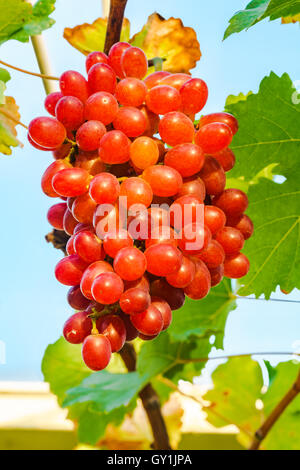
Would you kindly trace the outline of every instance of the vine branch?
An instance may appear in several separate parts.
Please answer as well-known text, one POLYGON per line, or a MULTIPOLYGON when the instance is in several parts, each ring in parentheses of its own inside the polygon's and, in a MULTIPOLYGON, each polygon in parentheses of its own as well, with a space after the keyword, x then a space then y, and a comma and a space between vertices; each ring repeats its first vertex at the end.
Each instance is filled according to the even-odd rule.
MULTIPOLYGON (((171 450, 169 439, 164 419, 161 413, 161 410, 159 398, 157 394, 149 382, 139 393, 139 397, 141 398, 144 408, 146 412, 152 429, 154 441, 154 448, 157 450, 171 450)), ((119 353, 129 372, 136 371, 136 353, 131 343, 126 343, 119 353)))
POLYGON ((0 60, 0 64, 1 64, 7 67, 18 71, 23 73, 38 77, 43 79, 52 80, 59 80, 59 77, 55 77, 50 75, 39 73, 32 72, 18 67, 12 65, 0 60))
POLYGON ((258 450, 261 444, 277 421, 285 410, 296 397, 300 392, 300 370, 295 381, 291 387, 266 419, 262 426, 256 431, 255 435, 249 450, 258 450))
POLYGON ((104 51, 107 55, 112 45, 120 40, 121 32, 123 21, 125 9, 128 0, 110 0, 110 7, 108 20, 107 27, 105 42, 104 51))

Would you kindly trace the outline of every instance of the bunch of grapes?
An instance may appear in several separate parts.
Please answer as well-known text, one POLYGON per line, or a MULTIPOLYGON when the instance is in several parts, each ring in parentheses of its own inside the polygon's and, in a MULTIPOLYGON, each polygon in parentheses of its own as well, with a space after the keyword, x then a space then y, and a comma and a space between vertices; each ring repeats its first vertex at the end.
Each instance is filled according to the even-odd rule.
POLYGON ((206 104, 208 93, 206 82, 186 74, 157 71, 147 76, 148 62, 143 50, 120 41, 114 45, 106 56, 103 52, 91 52, 86 59, 87 78, 75 71, 65 71, 60 78, 60 92, 51 93, 45 100, 45 108, 52 117, 36 117, 29 125, 28 139, 35 148, 53 153, 54 160, 42 175, 42 190, 48 197, 62 199, 50 208, 47 215, 49 223, 57 230, 65 231, 69 236, 66 248, 67 254, 55 267, 55 276, 59 282, 70 287, 67 295, 68 303, 76 312, 66 321, 63 331, 66 340, 75 344, 82 343, 83 361, 93 370, 102 370, 108 365, 112 353, 120 351, 125 342, 139 337, 146 341, 155 338, 171 324, 173 311, 183 306, 186 296, 195 300, 204 298, 212 287, 220 283, 224 275, 230 278, 240 278, 248 272, 250 262, 241 251, 245 242, 253 233, 253 224, 245 213, 248 203, 246 194, 236 189, 225 189, 226 173, 234 166, 235 157, 229 146, 238 128, 237 120, 230 114, 221 112, 202 116, 194 125, 195 116, 206 104), (186 208, 189 214, 188 223, 183 214, 186 208))

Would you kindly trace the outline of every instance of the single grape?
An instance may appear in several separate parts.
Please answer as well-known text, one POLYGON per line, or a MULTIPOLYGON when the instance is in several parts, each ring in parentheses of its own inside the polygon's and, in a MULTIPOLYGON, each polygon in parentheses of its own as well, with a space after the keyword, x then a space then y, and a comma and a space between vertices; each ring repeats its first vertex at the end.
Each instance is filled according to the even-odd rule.
POLYGON ((104 261, 96 261, 88 266, 84 272, 80 284, 80 288, 84 296, 89 299, 93 300, 92 292, 91 291, 92 285, 96 277, 101 274, 107 272, 113 272, 112 266, 108 263, 104 261))
POLYGON ((182 177, 178 171, 168 166, 164 165, 154 165, 146 168, 143 173, 143 179, 147 181, 150 185, 152 189, 154 195, 159 196, 166 197, 173 196, 178 193, 182 185, 182 177))
POLYGON ((194 196, 190 196, 186 195, 176 199, 174 203, 170 207, 170 220, 171 224, 176 230, 180 231, 186 225, 203 221, 204 207, 203 201, 198 198, 194 196))
POLYGON ((204 208, 204 223, 210 230, 213 236, 215 236, 217 232, 223 228, 225 226, 226 222, 226 217, 223 211, 217 207, 210 205, 205 205, 204 208))
POLYGON ((74 238, 75 238, 74 234, 72 235, 71 235, 66 244, 66 252, 68 255, 72 255, 76 254, 74 246, 74 238))
POLYGON ((215 240, 211 240, 211 241, 206 248, 207 249, 202 250, 197 256, 197 258, 201 259, 207 266, 210 269, 214 269, 218 267, 220 265, 224 263, 225 257, 225 253, 223 248, 222 245, 215 240))
POLYGON ((144 274, 142 277, 136 280, 132 281, 124 281, 125 290, 127 290, 131 288, 137 288, 145 290, 146 290, 148 293, 150 289, 150 285, 148 279, 144 274))
POLYGON ((108 57, 105 53, 97 51, 93 51, 87 55, 85 63, 86 67, 86 72, 88 73, 91 67, 96 64, 99 63, 103 63, 108 64, 108 57))
POLYGON ((47 213, 47 219, 50 224, 56 229, 59 230, 63 230, 63 220, 64 214, 67 208, 67 204, 63 202, 64 203, 59 203, 54 205, 50 207, 47 213))
POLYGON ((166 113, 162 118, 159 124, 159 133, 162 139, 166 143, 171 146, 175 146, 179 144, 188 143, 193 141, 195 132, 193 122, 184 114, 180 112, 175 112, 166 113))
POLYGON ((147 265, 146 257, 141 251, 134 247, 125 247, 119 250, 114 260, 114 269, 117 274, 124 280, 128 281, 132 281, 136 280, 141 277, 145 273, 147 265))
POLYGON ((70 306, 75 310, 83 311, 84 310, 89 306, 90 302, 87 298, 85 298, 81 292, 79 284, 70 288, 67 295, 67 300, 70 306))
POLYGON ((216 160, 218 160, 218 161, 223 168, 225 172, 229 171, 234 167, 235 163, 235 156, 232 150, 228 147, 221 151, 216 153, 213 155, 216 160))
POLYGON ((48 94, 45 99, 44 102, 44 106, 45 108, 49 113, 50 114, 55 117, 55 108, 57 103, 63 96, 64 95, 60 92, 53 92, 49 94, 48 94))
POLYGON ((152 297, 151 300, 151 305, 155 306, 160 312, 162 316, 163 320, 163 324, 162 331, 166 330, 170 325, 172 321, 172 311, 169 305, 164 299, 157 297, 152 297))
POLYGON ((159 116, 151 111, 144 105, 143 105, 138 108, 140 109, 146 120, 146 126, 145 130, 143 134, 144 136, 153 137, 153 135, 158 133, 158 129, 160 120, 159 116))
POLYGON ((42 176, 41 183, 42 190, 47 196, 52 197, 59 197, 59 196, 52 186, 52 179, 54 175, 58 173, 61 169, 71 168, 71 166, 67 161, 63 160, 58 160, 53 162, 50 166, 48 166, 42 176))
POLYGON ((129 77, 122 80, 118 83, 116 88, 115 95, 119 103, 124 106, 131 106, 138 107, 144 103, 147 92, 147 88, 144 82, 135 78, 129 77))
POLYGON ((163 115, 170 112, 179 110, 182 104, 180 94, 176 89, 170 86, 164 85, 159 85, 150 89, 147 94, 146 99, 146 104, 149 109, 156 114, 161 114, 163 115))
POLYGON ((149 90, 154 87, 160 84, 160 81, 165 77, 170 75, 170 72, 164 71, 157 71, 148 75, 144 78, 144 82, 149 90))
POLYGON ((100 144, 101 139, 106 132, 105 126, 100 121, 90 120, 81 125, 77 131, 76 136, 76 143, 82 150, 87 151, 92 151, 98 149, 100 144))
POLYGON ((141 79, 146 75, 148 67, 148 63, 147 58, 143 50, 137 47, 129 47, 124 50, 121 59, 121 65, 122 71, 126 77, 133 77, 141 79))
POLYGON ((168 275, 172 274, 178 271, 182 263, 182 254, 177 248, 170 244, 164 243, 153 245, 146 249, 145 255, 147 262, 147 271, 155 275, 164 277, 168 275))
POLYGON ((211 280, 209 271, 205 264, 200 260, 195 261, 196 266, 196 270, 195 275, 193 280, 184 290, 185 294, 190 298, 195 300, 199 300, 207 296, 210 290, 211 286, 211 280))
POLYGON ((124 78, 124 72, 121 65, 121 59, 123 52, 132 46, 129 43, 125 42, 116 42, 111 48, 108 55, 109 59, 109 64, 114 70, 116 74, 119 78, 124 78))
POLYGON ((176 272, 167 276, 166 279, 169 284, 174 287, 180 288, 184 288, 188 286, 192 281, 194 279, 195 273, 195 265, 193 261, 189 258, 183 255, 182 262, 180 269, 176 272))
POLYGON ((199 145, 203 150, 206 154, 213 154, 221 151, 230 145, 232 140, 233 134, 230 127, 226 124, 215 122, 213 123, 207 124, 199 129, 195 136, 195 143, 199 145))
POLYGON ((248 200, 247 196, 243 191, 236 189, 226 189, 225 191, 218 195, 213 199, 213 204, 221 209, 225 213, 227 217, 240 216, 247 209, 248 205, 248 200))
POLYGON ((75 166, 76 167, 82 168, 88 171, 91 176, 94 176, 104 171, 105 169, 105 163, 101 161, 101 160, 98 155, 98 151, 90 152, 85 152, 79 149, 78 148, 78 153, 75 158, 76 158, 74 167, 75 166))
POLYGON ((180 173, 182 177, 189 177, 194 175, 200 171, 203 166, 205 158, 204 152, 202 150, 199 146, 191 143, 187 143, 185 144, 181 144, 174 147, 168 151, 165 156, 164 163, 169 166, 175 169, 180 173))
POLYGON ((239 252, 243 248, 244 244, 244 237, 240 231, 232 227, 225 227, 216 233, 215 239, 221 244, 225 252, 226 256, 235 254, 239 252))
POLYGON ((146 136, 142 136, 135 139, 130 146, 130 158, 133 164, 138 168, 142 170, 146 169, 148 167, 156 164, 158 160, 159 156, 159 151, 158 146, 155 140, 146 136))
POLYGON ((204 201, 206 195, 206 191, 204 182, 203 181, 199 176, 195 175, 193 176, 188 178, 184 178, 183 180, 183 184, 181 188, 175 197, 178 198, 185 195, 192 196, 196 197, 203 201, 204 201))
POLYGON ((84 106, 82 102, 78 98, 71 96, 63 96, 57 103, 55 109, 55 113, 57 120, 61 122, 65 127, 68 131, 76 130, 83 123, 84 119, 84 106))
POLYGON ((126 340, 126 328, 124 322, 120 316, 116 315, 107 315, 100 317, 97 321, 97 327, 98 331, 102 334, 109 340, 111 347, 112 352, 117 352, 121 350, 126 340))
POLYGON ((29 133, 27 133, 27 139, 31 146, 38 150, 43 151, 50 151, 54 152, 56 150, 55 148, 51 149, 51 148, 44 147, 36 143, 31 137, 29 133))
POLYGON ((113 204, 117 199, 120 193, 120 186, 117 178, 113 175, 109 173, 104 172, 97 175, 91 180, 89 188, 89 193, 92 199, 98 204, 113 204))
POLYGON ((242 216, 228 217, 227 216, 227 220, 226 225, 229 226, 233 227, 239 230, 243 235, 245 240, 246 240, 252 236, 254 229, 253 223, 251 219, 245 214, 240 215, 242 216))
POLYGON ((232 115, 228 113, 221 112, 219 113, 214 113, 206 115, 201 117, 199 123, 199 127, 202 127, 208 124, 215 123, 221 123, 225 124, 229 126, 231 130, 233 135, 238 131, 238 122, 236 118, 232 115))
POLYGON ((75 286, 79 284, 81 280, 84 271, 87 267, 87 263, 80 258, 76 255, 70 255, 60 260, 57 264, 55 268, 55 275, 57 280, 64 285, 75 286))
POLYGON ((97 63, 91 67, 88 73, 88 85, 90 93, 91 94, 102 91, 114 94, 116 86, 116 75, 114 71, 108 64, 102 63, 97 63))
POLYGON ((150 306, 144 311, 140 313, 130 316, 130 319, 134 327, 141 333, 147 336, 157 335, 162 331, 164 324, 163 318, 159 309, 155 305, 150 304, 150 306))
POLYGON ((113 304, 119 300, 121 295, 124 290, 124 285, 122 280, 120 276, 113 272, 104 272, 96 277, 93 282, 91 290, 93 298, 98 302, 105 305, 109 304, 113 304))
POLYGON ((110 93, 103 91, 92 94, 88 99, 85 104, 85 120, 96 120, 101 122, 105 125, 109 124, 113 121, 117 114, 119 108, 118 103, 115 97, 110 93))
POLYGON ((110 233, 106 234, 103 241, 103 247, 105 251, 109 256, 113 258, 116 256, 120 249, 133 246, 133 240, 128 231, 124 229, 120 229, 110 233))
POLYGON ((122 106, 119 110, 114 120, 113 121, 113 125, 115 129, 121 131, 129 137, 137 137, 141 135, 145 131, 147 123, 145 117, 142 112, 138 109, 133 107, 127 106, 122 106))
POLYGON ((34 142, 39 145, 50 150, 54 149, 61 146, 64 141, 66 137, 66 130, 62 123, 51 117, 37 117, 30 122, 28 129, 29 135, 34 142))
POLYGON ((150 292, 144 289, 134 287, 129 289, 125 290, 121 296, 119 301, 120 307, 125 314, 131 315, 135 314, 140 313, 148 308, 151 302, 151 298, 149 293, 150 292))
POLYGON ((110 164, 118 164, 126 162, 130 159, 130 141, 124 133, 119 130, 114 130, 106 133, 102 138, 100 142, 99 155, 103 162, 110 164))
POLYGON ((226 182, 226 178, 225 173, 219 162, 214 158, 210 156, 206 156, 204 164, 199 174, 205 185, 206 189, 206 193, 209 195, 216 195, 224 191, 225 186, 226 182))
POLYGON ((104 258, 103 254, 102 243, 100 239, 94 234, 89 231, 81 231, 75 235, 74 240, 74 248, 77 255, 81 258, 88 263, 92 263, 99 260, 104 258))
POLYGON ((89 94, 88 91, 88 85, 86 79, 79 73, 75 71, 70 70, 66 71, 61 75, 59 83, 61 91, 64 96, 73 96, 81 100, 84 104, 87 99, 89 94))
POLYGON ((121 183, 120 190, 120 197, 125 198, 124 203, 128 209, 135 204, 141 204, 147 207, 151 204, 153 197, 153 193, 150 184, 140 178, 136 177, 130 177, 125 180, 121 183))
POLYGON ((182 106, 181 110, 187 114, 195 114, 202 110, 205 105, 207 101, 208 95, 208 89, 206 84, 203 80, 196 78, 192 78, 185 82, 180 89, 180 94, 182 102, 182 106))
POLYGON ((238 253, 230 256, 227 256, 224 263, 224 275, 229 278, 236 279, 240 278, 244 276, 248 273, 250 265, 248 258, 242 253, 238 253))
POLYGON ((107 337, 101 334, 95 335, 90 335, 86 337, 83 343, 82 351, 82 355, 84 362, 91 370, 98 371, 105 369, 109 363, 111 356, 111 346, 109 341, 107 337))
POLYGON ((72 197, 77 196, 86 192, 88 188, 89 179, 89 175, 87 171, 83 169, 79 168, 67 168, 60 171, 53 176, 52 181, 52 186, 54 190, 58 194, 62 196, 68 197, 72 197))
POLYGON ((64 337, 69 343, 74 344, 78 344, 82 343, 87 336, 90 335, 92 327, 92 321, 88 316, 88 312, 83 311, 73 314, 65 323, 63 329, 63 333, 64 337))
POLYGON ((94 213, 97 207, 97 205, 94 201, 90 196, 88 192, 76 197, 72 206, 72 213, 74 217, 78 222, 90 225, 92 226, 94 213))

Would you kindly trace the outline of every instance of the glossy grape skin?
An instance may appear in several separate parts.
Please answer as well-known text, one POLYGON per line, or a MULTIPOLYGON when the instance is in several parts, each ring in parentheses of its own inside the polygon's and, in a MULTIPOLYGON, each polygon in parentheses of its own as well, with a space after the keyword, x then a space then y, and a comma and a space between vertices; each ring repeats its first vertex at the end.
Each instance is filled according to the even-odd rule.
POLYGON ((122 182, 120 188, 120 197, 126 197, 126 207, 131 208, 129 207, 135 204, 141 204, 147 207, 151 204, 153 197, 153 193, 151 187, 147 182, 140 178, 136 177, 131 177, 122 182))
POLYGON ((72 235, 71 235, 66 244, 66 252, 68 255, 72 255, 76 254, 74 246, 74 238, 75 238, 74 234, 72 235))
POLYGON ((124 106, 129 106, 138 107, 144 103, 147 92, 147 88, 144 82, 138 79, 131 77, 129 77, 122 80, 118 83, 116 88, 115 95, 119 103, 124 106))
POLYGON ((121 57, 121 67, 123 72, 126 77, 133 77, 141 79, 146 75, 148 67, 148 63, 147 58, 143 50, 137 47, 131 47, 125 49, 121 57))
POLYGON ((244 276, 248 273, 250 265, 248 258, 242 253, 238 253, 238 254, 227 256, 224 263, 224 275, 229 278, 236 279, 240 278, 244 276))
POLYGON ((66 130, 62 123, 61 123, 52 117, 37 117, 30 122, 28 129, 29 134, 32 140, 38 145, 48 149, 52 150, 62 145, 66 137, 66 130))
POLYGON ((75 235, 74 240, 74 248, 77 255, 81 258, 88 263, 91 263, 103 259, 103 252, 101 240, 99 240, 97 236, 89 231, 81 231, 75 235))
POLYGON ((72 315, 65 323, 63 329, 63 333, 64 337, 69 343, 74 344, 78 344, 82 343, 87 336, 91 333, 92 325, 92 320, 88 317, 88 313, 84 311, 80 311, 72 315))
POLYGON ((88 266, 84 272, 80 283, 80 287, 83 294, 87 299, 93 300, 92 292, 91 291, 92 285, 96 277, 101 274, 105 272, 113 272, 112 266, 108 263, 104 261, 96 261, 88 266))
POLYGON ((222 245, 215 240, 211 240, 211 241, 206 248, 207 249, 202 250, 197 256, 197 258, 202 260, 207 266, 210 269, 214 269, 218 267, 220 265, 224 263, 225 257, 225 253, 223 248, 222 245))
POLYGON ((57 149, 54 148, 52 149, 45 147, 44 147, 36 143, 31 137, 29 133, 27 133, 27 139, 31 146, 38 150, 43 151, 52 151, 52 152, 57 149))
POLYGON ((194 278, 195 274, 195 266, 194 262, 190 259, 184 256, 183 257, 181 266, 179 270, 173 274, 166 276, 166 279, 169 284, 174 287, 180 288, 184 288, 191 283, 194 278))
POLYGON ((132 281, 136 280, 141 277, 145 273, 147 265, 146 257, 141 251, 134 247, 125 247, 119 251, 114 259, 114 269, 117 274, 124 280, 128 281, 132 281))
POLYGON ((199 123, 199 127, 203 127, 205 125, 212 123, 221 123, 225 124, 229 126, 231 130, 233 135, 238 131, 238 122, 236 118, 232 115, 228 113, 222 112, 218 113, 214 113, 206 115, 201 117, 199 123))
POLYGON ((132 46, 129 43, 125 42, 116 42, 111 48, 108 55, 109 59, 109 64, 114 70, 116 74, 119 78, 124 78, 124 72, 122 69, 121 63, 121 59, 123 52, 132 46))
POLYGON ((211 233, 209 229, 202 223, 192 223, 184 226, 182 230, 179 235, 179 240, 178 242, 179 246, 184 253, 191 255, 200 253, 200 251, 205 249, 211 241, 211 233))
POLYGON ((232 255, 237 253, 243 248, 244 244, 244 237, 240 231, 232 227, 225 227, 217 233, 215 238, 222 246, 226 255, 232 255))
POLYGON ((127 162, 130 158, 130 141, 126 135, 122 132, 118 130, 114 130, 106 133, 102 138, 100 142, 99 155, 103 162, 111 164, 118 164, 127 162))
POLYGON ((133 164, 138 168, 142 170, 157 163, 159 156, 159 151, 158 146, 155 140, 146 136, 142 136, 137 138, 131 143, 130 148, 130 158, 133 164))
POLYGON ((126 340, 126 328, 124 323, 121 317, 117 315, 107 315, 100 317, 97 321, 97 328, 100 333, 107 337, 110 343, 112 352, 117 352, 121 350, 126 340))
POLYGON ((77 129, 83 123, 84 117, 84 106, 82 102, 78 98, 71 96, 63 96, 57 103, 55 109, 55 113, 57 120, 61 122, 67 130, 71 131, 77 129))
POLYGON ((225 172, 229 171, 234 167, 235 163, 235 156, 232 150, 228 147, 221 151, 216 153, 213 155, 216 160, 218 160, 218 161, 223 168, 225 172))
POLYGON ((70 70, 63 73, 60 78, 59 83, 61 91, 64 96, 73 96, 81 100, 84 104, 88 96, 88 85, 86 79, 79 73, 75 71, 70 70))
POLYGON ((182 177, 189 177, 194 175, 200 171, 203 166, 205 158, 204 152, 202 150, 199 146, 191 143, 187 143, 178 145, 167 151, 164 161, 165 165, 167 165, 175 169, 180 173, 182 177))
POLYGON ((238 216, 242 215, 243 212, 247 209, 248 205, 248 200, 247 196, 243 191, 236 189, 227 189, 213 199, 213 204, 221 209, 225 213, 227 217, 238 216))
POLYGON ((152 297, 151 300, 151 305, 155 306, 160 312, 162 316, 163 320, 163 324, 162 331, 166 330, 170 325, 172 321, 172 311, 169 305, 164 299, 157 297, 152 297))
POLYGON ((227 217, 227 221, 225 225, 233 227, 239 230, 243 235, 245 240, 249 239, 252 235, 254 230, 253 222, 252 221, 246 214, 242 214, 241 216, 231 217, 227 217))
POLYGON ((45 99, 44 102, 44 106, 47 111, 54 117, 55 117, 55 108, 57 103, 63 96, 64 95, 60 92, 53 92, 49 94, 48 94, 45 99))
POLYGON ((91 290, 93 298, 98 302, 105 305, 113 304, 119 300, 121 295, 124 290, 124 285, 122 280, 118 274, 111 272, 104 272, 96 277, 93 282, 91 290))
POLYGON ((93 234, 94 230, 92 226, 91 225, 91 224, 82 223, 79 223, 75 226, 74 230, 74 234, 79 233, 81 231, 91 231, 93 234))
POLYGON ((71 166, 67 161, 61 160, 57 160, 52 163, 45 171, 42 176, 41 183, 42 190, 47 196, 52 197, 59 197, 59 196, 52 186, 52 180, 53 176, 61 170, 67 168, 71 168, 71 166))
POLYGON ((102 63, 97 63, 91 67, 88 73, 88 86, 90 94, 103 91, 109 93, 114 94, 117 82, 116 79, 116 75, 114 71, 108 64, 102 63))
POLYGON ((204 208, 204 223, 210 230, 213 236, 226 225, 226 217, 223 211, 217 207, 210 205, 205 205, 204 208))
POLYGON ((182 261, 182 254, 177 248, 170 244, 164 243, 153 245, 146 249, 145 254, 147 261, 147 271, 157 276, 166 276, 177 272, 180 268, 182 261))
POLYGON ((67 209, 64 214, 63 221, 63 228, 65 232, 69 235, 72 235, 74 232, 74 230, 78 222, 74 217, 72 213, 69 209, 67 209))
POLYGON ((82 311, 86 309, 89 306, 90 302, 87 298, 84 297, 80 289, 79 285, 70 288, 67 295, 67 300, 70 306, 75 310, 82 311))
POLYGON ((162 330, 164 323, 163 318, 159 309, 150 303, 150 306, 144 311, 140 313, 130 316, 130 319, 135 328, 141 333, 147 336, 151 336, 159 334, 162 330))
POLYGON ((207 101, 208 95, 208 89, 206 84, 203 80, 196 78, 192 78, 185 82, 180 89, 180 94, 182 102, 181 110, 187 114, 195 114, 201 111, 205 105, 207 101))
POLYGON ((59 195, 67 197, 73 197, 78 196, 86 192, 88 188, 89 179, 89 175, 87 171, 83 169, 79 168, 70 168, 61 170, 53 176, 52 180, 52 184, 53 188, 59 195))
POLYGON ((66 203, 59 203, 50 207, 47 213, 47 219, 50 224, 56 229, 59 230, 63 230, 63 219, 65 211, 66 211, 67 205, 66 203))
POLYGON ((204 126, 199 129, 195 136, 195 143, 201 147, 205 153, 209 154, 213 154, 219 152, 223 150, 230 145, 233 135, 230 127, 226 124, 215 122, 204 126))
POLYGON ((97 205, 90 196, 88 192, 76 197, 72 206, 72 213, 74 217, 78 222, 88 224, 92 226, 94 213, 96 209, 97 205))
POLYGON ((182 177, 178 171, 168 166, 164 165, 153 165, 145 169, 143 173, 143 179, 147 181, 150 185, 152 189, 154 195, 158 196, 167 197, 172 196, 178 193, 182 185, 182 177))
POLYGON ((88 73, 91 67, 97 63, 104 63, 108 64, 108 57, 105 53, 97 51, 93 51, 87 55, 85 63, 86 67, 86 72, 88 73))
POLYGON ((89 188, 89 193, 92 199, 98 204, 113 204, 119 196, 120 192, 120 186, 118 181, 116 177, 109 173, 104 172, 97 175, 91 180, 89 188))
POLYGON ((180 94, 175 88, 165 85, 159 85, 150 89, 147 94, 146 99, 146 104, 149 109, 156 114, 160 114, 163 115, 170 112, 179 110, 181 106, 181 99, 180 94))
POLYGON ((182 230, 185 225, 193 223, 201 222, 203 218, 204 205, 202 200, 194 196, 190 196, 186 195, 176 199, 174 203, 170 207, 170 221, 172 226, 178 231, 182 230))
POLYGON ((214 287, 220 284, 223 279, 224 275, 224 265, 219 265, 219 266, 213 269, 209 269, 210 274, 211 278, 211 287, 214 287))
POLYGON ((143 134, 145 136, 152 137, 153 135, 158 133, 158 129, 160 120, 159 116, 151 111, 144 105, 143 105, 139 107, 139 109, 145 117, 146 121, 146 126, 145 130, 143 134))
POLYGON ((90 152, 86 152, 82 151, 79 149, 78 153, 76 156, 75 167, 83 168, 84 169, 88 171, 91 176, 94 176, 104 171, 105 169, 105 163, 101 161, 100 157, 98 155, 98 151, 90 152))
POLYGON ((210 156, 206 156, 204 164, 199 174, 205 185, 206 189, 206 193, 209 195, 216 195, 224 191, 225 186, 226 182, 226 178, 224 170, 216 159, 210 156))
POLYGON ((135 314, 140 313, 148 308, 151 302, 151 298, 149 292, 144 289, 134 287, 129 289, 125 290, 121 296, 119 301, 120 307, 125 314, 131 315, 135 314))
POLYGON ((170 72, 164 71, 156 71, 148 75, 144 78, 144 82, 149 90, 154 87, 158 85, 163 78, 170 75, 170 72))
POLYGON ((75 286, 79 284, 81 280, 83 273, 87 266, 87 263, 81 259, 76 255, 67 256, 58 262, 55 268, 55 275, 57 280, 61 283, 65 285, 71 286, 75 286))
POLYGON ((163 141, 167 144, 171 146, 175 146, 179 144, 188 143, 193 141, 195 132, 193 122, 184 114, 176 111, 165 114, 160 121, 159 126, 159 133, 163 141))
POLYGON ((80 126, 76 134, 76 143, 82 150, 87 151, 93 151, 99 148, 101 138, 106 132, 106 128, 102 122, 94 120, 89 120, 80 126))
POLYGON ((110 257, 114 258, 120 249, 133 246, 133 240, 128 231, 124 229, 120 229, 115 231, 116 232, 107 233, 104 238, 103 243, 103 247, 105 251, 110 257))
POLYGON ((104 125, 108 125, 113 121, 117 114, 119 109, 117 100, 112 94, 107 92, 101 91, 93 94, 88 98, 85 104, 85 120, 94 120, 101 121, 104 125))
POLYGON ((107 337, 101 334, 96 335, 90 335, 85 338, 82 349, 82 355, 84 363, 92 370, 99 371, 105 369, 109 363, 111 356, 111 346, 109 341, 107 337))
POLYGON ((114 128, 118 130, 123 132, 129 137, 137 137, 141 135, 145 131, 147 123, 145 117, 142 112, 138 109, 133 107, 127 106, 122 106, 119 110, 114 120, 113 119, 113 124, 114 128))
POLYGON ((194 300, 199 300, 207 296, 210 290, 211 286, 211 280, 209 271, 205 264, 200 260, 196 260, 196 270, 195 275, 193 280, 184 290, 185 294, 190 298, 194 300))
POLYGON ((196 197, 204 201, 206 194, 205 184, 201 178, 197 176, 193 176, 188 178, 183 179, 183 184, 181 188, 177 194, 176 194, 175 198, 178 198, 187 195, 196 197))
POLYGON ((152 297, 158 297, 162 298, 169 304, 172 311, 180 309, 184 305, 185 299, 185 295, 183 289, 174 287, 169 284, 165 279, 161 278, 151 283, 150 293, 152 297))
POLYGON ((146 290, 148 293, 150 289, 150 284, 147 277, 144 274, 142 277, 137 279, 138 280, 130 281, 124 281, 125 290, 131 289, 132 288, 136 288, 146 290))
POLYGON ((191 79, 191 76, 187 74, 183 73, 172 73, 165 77, 160 80, 160 84, 163 85, 167 85, 177 89, 178 91, 182 87, 184 83, 185 83, 191 79))

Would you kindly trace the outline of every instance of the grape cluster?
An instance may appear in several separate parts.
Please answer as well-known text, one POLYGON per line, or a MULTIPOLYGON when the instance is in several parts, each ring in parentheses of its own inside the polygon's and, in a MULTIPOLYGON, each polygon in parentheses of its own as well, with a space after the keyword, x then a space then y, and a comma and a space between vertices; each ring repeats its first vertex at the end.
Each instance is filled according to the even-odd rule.
POLYGON ((202 299, 225 277, 240 278, 248 272, 250 262, 241 251, 245 241, 253 233, 253 224, 245 213, 248 203, 246 194, 236 189, 225 189, 226 173, 234 166, 235 157, 229 146, 238 128, 237 120, 230 114, 221 112, 202 116, 195 126, 194 117, 206 104, 208 93, 206 82, 184 73, 154 72, 147 76, 148 63, 143 50, 121 41, 112 47, 108 55, 101 52, 91 52, 86 59, 87 78, 75 71, 65 71, 60 78, 60 92, 51 93, 45 100, 45 108, 51 116, 34 118, 29 125, 28 139, 35 148, 53 153, 54 160, 42 175, 42 190, 49 197, 62 199, 48 210, 48 222, 56 229, 65 231, 69 236, 66 248, 67 254, 55 267, 55 276, 59 282, 70 287, 67 296, 68 304, 77 311, 66 321, 63 331, 66 340, 75 344, 82 343, 83 361, 93 370, 102 370, 108 365, 112 353, 120 350, 126 342, 138 337, 150 341, 171 324, 173 311, 183 306, 186 296, 192 299, 202 299), (189 222, 183 216, 185 208, 189 208, 189 222))

